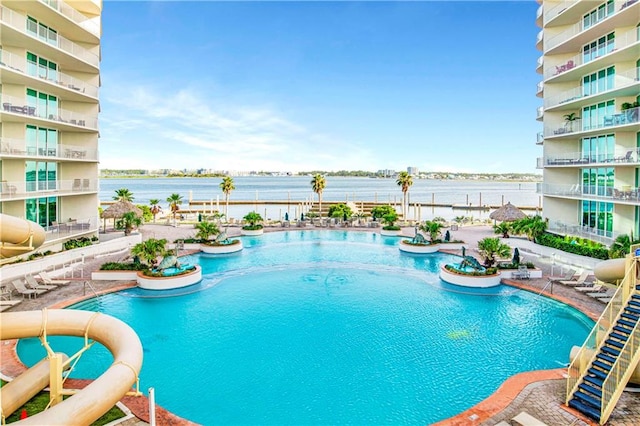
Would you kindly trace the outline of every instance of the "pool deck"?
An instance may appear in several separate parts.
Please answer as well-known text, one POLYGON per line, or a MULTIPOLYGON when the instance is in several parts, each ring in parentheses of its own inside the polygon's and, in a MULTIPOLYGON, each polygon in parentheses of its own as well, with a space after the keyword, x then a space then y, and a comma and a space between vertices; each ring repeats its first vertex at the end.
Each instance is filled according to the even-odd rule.
MULTIPOLYGON (((564 405, 565 389, 564 369, 552 369, 522 373, 507 379, 493 395, 457 416, 438 422, 436 426, 449 426, 476 425, 491 426, 503 421, 507 422, 523 410, 550 426, 563 425, 591 425, 595 423, 564 405)), ((546 288, 547 278, 557 266, 530 257, 521 251, 527 261, 532 261, 543 270, 543 278, 523 281, 505 280, 507 284, 554 298, 575 307, 595 320, 602 312, 606 305, 568 287, 560 285, 546 288)), ((93 297, 93 292, 84 286, 85 279, 78 279, 70 284, 41 295, 35 299, 26 299, 10 311, 37 310, 44 308, 61 308, 84 298, 93 297)), ((640 394, 624 392, 607 424, 614 426, 640 425, 640 394)), ((191 225, 173 226, 147 224, 140 230, 144 238, 165 238, 169 241, 193 236, 195 232, 191 225)), ((452 233, 455 239, 463 240, 469 247, 467 254, 477 255, 475 248, 479 240, 488 236, 495 237, 491 226, 465 226, 452 233)), ((4 342, 0 351, 0 375, 13 378, 25 368, 15 355, 15 345, 4 342)), ((124 397, 122 401, 139 420, 126 422, 126 424, 144 424, 149 421, 147 398, 124 397)), ((193 425, 188 420, 182 419, 158 407, 156 419, 158 425, 193 425)), ((115 291, 134 284, 124 284, 120 281, 91 281, 96 293, 115 291)), ((102 263, 121 260, 122 255, 117 255, 112 258, 88 259, 84 265, 84 276, 89 277, 92 271, 97 270, 102 263)), ((510 245, 526 249, 527 244, 534 244, 518 238, 504 239, 510 245)), ((266 227, 265 232, 301 229, 293 228, 266 227)), ((240 234, 239 228, 229 228, 227 232, 231 238, 240 234)), ((346 228, 355 231, 377 232, 371 228, 346 228)), ((86 381, 72 381, 73 386, 79 388, 86 385, 86 381)), ((406 228, 405 234, 413 236, 413 228, 406 228)))

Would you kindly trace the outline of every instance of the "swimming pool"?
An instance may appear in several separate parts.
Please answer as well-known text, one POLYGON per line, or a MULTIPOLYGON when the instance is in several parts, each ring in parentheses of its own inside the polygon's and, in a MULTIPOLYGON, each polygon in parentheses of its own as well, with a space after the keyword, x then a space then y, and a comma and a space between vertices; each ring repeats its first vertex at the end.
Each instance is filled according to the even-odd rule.
MULTIPOLYGON (((458 260, 449 255, 408 255, 397 250, 398 238, 387 238, 371 232, 303 231, 264 234, 260 237, 243 238, 244 252, 223 256, 191 255, 183 262, 202 265, 204 281, 177 297, 153 297, 163 293, 134 289, 101 297, 74 306, 79 309, 98 310, 124 320, 134 328, 142 340, 145 353, 140 388, 155 387, 157 403, 179 415, 202 424, 327 424, 360 423, 427 424, 455 415, 491 395, 507 377, 519 372, 565 366, 571 346, 581 344, 594 324, 586 316, 563 304, 506 286, 484 289, 467 289, 445 284, 437 276, 440 265, 458 260)), ((105 349, 96 345, 79 365, 73 377, 96 377, 112 361, 105 349)), ((38 340, 23 340, 18 346, 19 355, 29 366, 45 355, 38 340)), ((77 338, 50 338, 54 349, 68 351, 77 338)))

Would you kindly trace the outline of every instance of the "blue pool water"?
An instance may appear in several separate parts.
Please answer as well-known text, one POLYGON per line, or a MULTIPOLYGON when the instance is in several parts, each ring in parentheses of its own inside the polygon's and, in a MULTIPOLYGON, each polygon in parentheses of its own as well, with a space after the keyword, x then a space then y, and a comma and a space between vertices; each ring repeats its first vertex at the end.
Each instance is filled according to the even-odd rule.
MULTIPOLYGON (((448 285, 436 276, 441 264, 460 261, 453 255, 411 255, 398 251, 399 240, 370 233, 331 231, 293 231, 243 239, 244 251, 226 256, 195 255, 181 261, 202 265, 204 278, 200 284, 171 297, 147 297, 158 293, 134 289, 93 299, 74 306, 79 309, 98 310, 124 320, 134 328, 142 340, 145 358, 141 375, 141 390, 154 386, 158 403, 179 415, 202 424, 428 424, 454 415, 481 401, 495 391, 506 378, 519 372, 565 366, 571 346, 581 344, 594 323, 574 309, 537 295, 505 286, 474 290, 448 285)), ((112 360, 104 348, 96 344, 78 365, 73 377, 97 377, 112 360)), ((38 339, 25 339, 18 344, 19 355, 29 366, 45 356, 38 339)), ((71 352, 77 338, 51 338, 54 349, 71 352)))

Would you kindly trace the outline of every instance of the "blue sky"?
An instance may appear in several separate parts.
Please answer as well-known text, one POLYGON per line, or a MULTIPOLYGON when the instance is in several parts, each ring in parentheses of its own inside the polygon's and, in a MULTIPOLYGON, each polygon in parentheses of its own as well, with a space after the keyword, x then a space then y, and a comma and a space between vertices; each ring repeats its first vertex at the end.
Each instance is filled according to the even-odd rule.
POLYGON ((541 127, 534 115, 541 103, 534 93, 541 76, 534 71, 539 53, 535 48, 537 2, 533 1, 314 2, 104 1, 101 77, 101 168, 208 168, 216 170, 403 170, 412 165, 423 171, 490 172, 535 172, 535 157, 542 155, 534 140, 541 127))

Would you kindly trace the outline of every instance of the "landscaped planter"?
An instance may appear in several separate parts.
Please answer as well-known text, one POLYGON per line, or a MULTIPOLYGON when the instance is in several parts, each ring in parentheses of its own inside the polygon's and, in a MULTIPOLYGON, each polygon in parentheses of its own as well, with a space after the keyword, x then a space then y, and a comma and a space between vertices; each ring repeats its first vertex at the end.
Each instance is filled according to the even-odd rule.
POLYGON ((264 229, 262 228, 254 230, 250 230, 242 229, 241 227, 241 235, 248 236, 256 236, 263 235, 264 231, 264 229))
MULTIPOLYGON (((501 278, 512 279, 512 275, 515 271, 517 274, 518 270, 516 269, 501 269, 499 270, 501 278)), ((534 269, 528 269, 530 279, 542 278, 542 270, 536 268, 534 269)))
POLYGON ((200 249, 203 253, 212 254, 225 254, 237 252, 242 250, 243 246, 242 241, 238 240, 233 240, 237 242, 230 244, 220 244, 216 245, 202 244, 200 245, 200 249))
POLYGON ((402 230, 389 230, 381 229, 379 233, 383 236, 402 236, 402 230))
POLYGON ((91 280, 109 280, 134 281, 137 279, 137 275, 138 271, 134 270, 114 270, 112 271, 102 270, 91 272, 91 280))
POLYGON ((472 275, 460 274, 448 271, 443 264, 440 270, 440 278, 444 281, 451 284, 467 287, 483 288, 496 286, 500 285, 501 277, 499 273, 491 275, 472 275))
POLYGON ((437 252, 439 249, 439 244, 412 244, 406 240, 402 240, 399 245, 399 250, 404 252, 418 254, 428 254, 437 252))
POLYGON ((155 290, 166 290, 184 287, 198 283, 202 280, 202 271, 200 265, 195 265, 195 270, 184 274, 172 276, 160 277, 152 277, 144 275, 141 271, 137 273, 137 280, 138 286, 144 289, 155 290))
POLYGON ((438 244, 440 245, 439 249, 442 250, 449 250, 453 251, 460 250, 464 247, 468 248, 467 244, 463 242, 442 242, 438 244))

